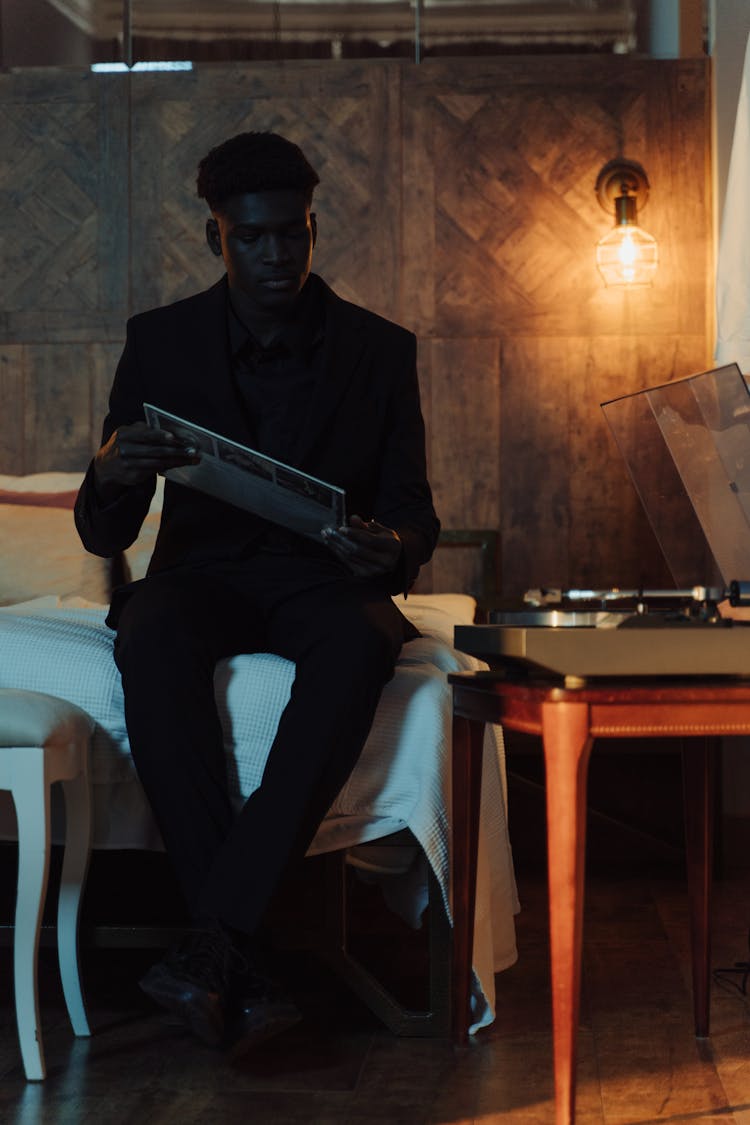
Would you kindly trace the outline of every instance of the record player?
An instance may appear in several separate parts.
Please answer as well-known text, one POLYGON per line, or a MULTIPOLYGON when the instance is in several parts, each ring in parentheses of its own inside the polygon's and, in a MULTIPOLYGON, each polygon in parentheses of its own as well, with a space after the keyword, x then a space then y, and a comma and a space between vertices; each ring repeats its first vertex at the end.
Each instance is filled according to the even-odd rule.
POLYGON ((676 584, 674 589, 533 589, 526 592, 523 608, 491 612, 488 624, 455 626, 455 646, 487 662, 492 667, 564 677, 569 686, 593 677, 714 676, 750 677, 750 582, 741 576, 750 574, 750 394, 739 368, 733 364, 607 402, 601 405, 676 584))

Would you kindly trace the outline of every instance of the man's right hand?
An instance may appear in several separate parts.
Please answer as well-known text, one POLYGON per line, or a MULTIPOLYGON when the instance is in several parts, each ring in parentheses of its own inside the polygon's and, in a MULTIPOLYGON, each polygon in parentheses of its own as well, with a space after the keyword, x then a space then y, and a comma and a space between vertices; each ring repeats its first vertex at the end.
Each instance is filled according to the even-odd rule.
POLYGON ((200 454, 196 448, 187 444, 167 431, 151 427, 144 422, 138 422, 119 427, 94 457, 94 470, 97 491, 103 499, 113 499, 127 488, 144 482, 155 473, 180 466, 200 463, 200 454))

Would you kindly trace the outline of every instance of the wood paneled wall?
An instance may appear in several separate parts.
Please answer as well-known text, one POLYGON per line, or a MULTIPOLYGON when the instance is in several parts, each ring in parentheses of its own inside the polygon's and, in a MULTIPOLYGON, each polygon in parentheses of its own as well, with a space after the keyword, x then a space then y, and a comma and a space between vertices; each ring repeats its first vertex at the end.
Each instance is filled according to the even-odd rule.
MULTIPOLYGON (((513 596, 530 586, 664 581, 660 556, 601 415, 601 401, 704 368, 710 363, 712 268, 708 159, 708 64, 703 60, 638 60, 627 57, 534 57, 436 61, 205 66, 184 74, 94 75, 80 71, 23 72, 0 75, 0 258, 3 281, 0 320, 0 473, 82 468, 96 444, 127 314, 188 294, 216 280, 218 266, 204 244, 205 207, 194 196, 195 163, 214 143, 244 128, 271 128, 298 140, 321 175, 316 201, 320 235, 315 266, 340 293, 417 331, 432 480, 444 527, 499 529, 503 594, 513 596), (595 201, 594 182, 601 165, 620 153, 643 163, 652 185, 642 224, 660 241, 660 268, 653 288, 629 292, 604 289, 594 266, 594 244, 612 223, 595 201)), ((445 551, 425 580, 441 588, 470 584, 475 560, 445 551)))

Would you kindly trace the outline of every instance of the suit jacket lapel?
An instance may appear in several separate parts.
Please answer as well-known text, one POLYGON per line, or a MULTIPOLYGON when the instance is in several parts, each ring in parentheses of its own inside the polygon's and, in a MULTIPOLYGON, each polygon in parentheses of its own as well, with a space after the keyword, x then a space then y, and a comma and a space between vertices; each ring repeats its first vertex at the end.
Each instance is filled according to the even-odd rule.
POLYGON ((356 307, 341 299, 322 281, 325 288, 325 330, 322 367, 314 389, 306 423, 297 443, 295 461, 302 466, 312 453, 316 444, 323 434, 329 420, 336 410, 341 398, 363 359, 366 349, 366 342, 361 318, 356 307))

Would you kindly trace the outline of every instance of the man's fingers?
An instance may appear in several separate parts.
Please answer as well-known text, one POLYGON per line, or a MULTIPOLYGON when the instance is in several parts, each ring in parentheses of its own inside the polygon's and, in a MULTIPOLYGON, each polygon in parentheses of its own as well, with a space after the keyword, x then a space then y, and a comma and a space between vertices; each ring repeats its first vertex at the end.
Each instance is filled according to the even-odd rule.
POLYGON ((146 426, 142 424, 137 424, 131 427, 124 427, 118 433, 117 439, 119 448, 123 451, 149 448, 154 451, 169 452, 186 452, 192 454, 196 453, 197 449, 194 445, 179 438, 167 431, 146 426))
MULTIPOLYGON (((396 564, 401 548, 400 540, 393 532, 379 524, 367 525, 378 530, 361 530, 352 526, 340 528, 330 527, 323 530, 322 537, 337 557, 344 562, 356 576, 371 577, 391 571, 396 564)), ((360 524, 364 525, 364 521, 359 520, 360 524)))
POLYGON ((139 484, 155 473, 164 472, 173 468, 199 463, 200 457, 198 450, 166 431, 159 430, 140 422, 121 427, 113 433, 108 442, 97 455, 96 464, 97 480, 101 485, 116 484, 127 486, 139 484))
POLYGON ((148 460, 151 459, 156 463, 150 467, 170 466, 187 463, 192 459, 199 458, 199 451, 195 445, 177 437, 169 432, 139 424, 123 428, 117 434, 117 450, 122 460, 136 462, 145 468, 148 460))
POLYGON ((344 530, 331 528, 324 531, 324 538, 337 552, 346 557, 358 556, 363 557, 378 557, 380 552, 372 549, 372 535, 365 533, 356 534, 349 529, 344 530))
POLYGON ((121 445, 119 449, 120 458, 142 464, 149 460, 161 463, 184 463, 189 460, 194 459, 198 456, 198 451, 193 447, 183 447, 171 449, 166 447, 139 445, 121 445))

